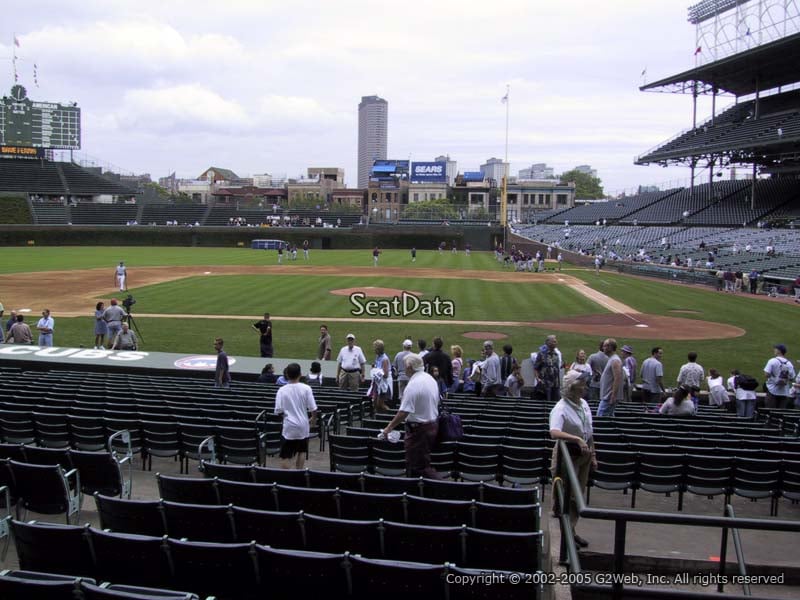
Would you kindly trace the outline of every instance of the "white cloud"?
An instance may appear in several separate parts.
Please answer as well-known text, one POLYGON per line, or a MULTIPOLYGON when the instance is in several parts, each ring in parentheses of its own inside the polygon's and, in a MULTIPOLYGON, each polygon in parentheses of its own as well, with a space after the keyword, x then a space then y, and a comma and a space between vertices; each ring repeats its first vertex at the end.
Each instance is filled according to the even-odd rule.
MULTIPOLYGON (((562 171, 582 163, 594 164, 610 190, 651 181, 652 171, 632 166, 633 157, 691 124, 690 98, 639 93, 640 73, 646 66, 650 80, 691 67, 694 31, 685 21, 685 7, 670 0, 634 4, 627 0, 539 2, 526 0, 500 0, 490 5, 456 0, 410 1, 390 8, 365 0, 318 1, 230 0, 226 4, 180 0, 121 3, 98 0, 31 0, 19 14, 0 23, 0 40, 10 40, 13 26, 22 44, 18 52, 25 85, 38 100, 77 101, 83 110, 85 152, 121 166, 162 175, 176 168, 179 175, 194 176, 211 163, 242 173, 267 172, 298 174, 314 163, 344 167, 350 184, 356 183, 357 107, 360 96, 377 93, 389 101, 389 154, 424 159, 447 152, 464 168, 475 168, 488 157, 503 155, 505 111, 499 100, 511 82, 509 153, 513 169, 544 161, 562 171), (41 88, 32 91, 30 64, 37 62, 41 88)), ((12 47, 0 45, 0 56, 10 55, 12 47)))

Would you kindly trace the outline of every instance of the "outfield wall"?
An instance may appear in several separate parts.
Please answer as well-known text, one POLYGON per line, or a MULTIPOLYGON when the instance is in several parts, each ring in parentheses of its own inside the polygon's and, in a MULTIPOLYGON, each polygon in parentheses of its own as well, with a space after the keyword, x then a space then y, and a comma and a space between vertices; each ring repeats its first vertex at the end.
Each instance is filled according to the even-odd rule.
POLYGON ((251 240, 261 238, 278 239, 300 245, 308 239, 313 249, 353 249, 379 247, 385 249, 409 249, 413 247, 422 250, 434 249, 443 240, 449 249, 453 239, 461 250, 469 242, 474 250, 490 250, 497 239, 502 240, 502 227, 481 227, 385 225, 351 228, 323 228, 307 227, 278 228, 244 227, 177 227, 139 225, 130 227, 110 226, 60 226, 2 225, 0 229, 0 246, 148 246, 249 247, 251 240))

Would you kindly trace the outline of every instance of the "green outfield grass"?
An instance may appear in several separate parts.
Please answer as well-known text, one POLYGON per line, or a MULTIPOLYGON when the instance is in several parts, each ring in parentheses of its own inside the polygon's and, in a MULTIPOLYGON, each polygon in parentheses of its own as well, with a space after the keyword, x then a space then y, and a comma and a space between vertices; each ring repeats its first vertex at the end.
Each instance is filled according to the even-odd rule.
MULTIPOLYGON (((119 261, 125 261, 130 270, 131 280, 135 286, 135 268, 170 265, 179 266, 234 265, 277 265, 277 251, 252 250, 248 248, 99 247, 68 247, 6 247, 1 250, 3 259, 0 269, 0 274, 39 271, 105 268, 111 273, 119 261)), ((500 268, 492 253, 486 252, 473 252, 467 257, 462 250, 457 254, 418 249, 416 263, 411 263, 410 251, 390 250, 382 251, 379 261, 379 266, 426 267, 439 267, 459 269, 489 269, 500 268)), ((290 262, 285 254, 283 264, 296 264, 372 266, 372 250, 317 250, 311 249, 309 261, 304 261, 302 250, 298 250, 298 259, 290 262)), ((271 236, 254 233, 254 238, 271 236)))
MULTIPOLYGON (((530 321, 608 311, 571 289, 557 284, 522 283, 524 276, 520 276, 521 283, 476 281, 467 282, 462 279, 415 279, 380 276, 367 278, 302 275, 265 275, 255 276, 227 275, 217 276, 193 277, 136 289, 137 311, 148 313, 227 315, 256 315, 264 312, 284 316, 350 317, 358 307, 346 296, 330 294, 328 290, 380 287, 419 292, 423 299, 441 298, 454 301, 454 320, 530 321)), ((423 318, 418 313, 408 318, 423 318)))
MULTIPOLYGON (((107 268, 111 277, 115 263, 122 258, 129 264, 138 313, 249 315, 250 319, 136 318, 145 339, 143 350, 211 353, 213 337, 224 336, 229 354, 258 356, 258 336, 250 325, 266 310, 275 319, 275 348, 279 357, 310 358, 315 354, 319 323, 281 320, 285 317, 351 318, 350 322, 329 322, 336 349, 344 342, 344 335, 352 330, 369 357, 372 339, 383 338, 391 354, 400 350, 402 340, 443 336, 446 344, 460 343, 468 357, 478 357, 481 341, 463 337, 464 332, 493 330, 510 336, 496 344, 512 343, 517 356, 524 358, 539 346, 548 331, 525 327, 488 327, 484 321, 532 321, 606 311, 566 287, 548 284, 526 284, 522 273, 518 284, 449 279, 391 278, 376 272, 365 278, 296 275, 204 276, 139 288, 135 287, 136 266, 169 265, 203 265, 213 272, 213 265, 250 264, 272 264, 276 253, 236 249, 152 248, 4 248, 0 272, 9 272, 98 267, 107 268), (348 315, 351 305, 346 297, 329 295, 328 290, 363 286, 403 288, 454 300, 456 310, 455 319, 475 321, 469 325, 429 325, 409 323, 399 319, 391 323, 370 323, 348 315)), ((748 331, 746 335, 736 339, 668 342, 635 338, 617 340, 634 346, 640 365, 654 345, 664 346, 666 379, 671 384, 690 349, 699 352, 699 363, 726 373, 734 367, 763 379, 762 368, 772 353, 771 346, 779 342, 788 345, 790 357, 800 356, 800 313, 797 306, 759 298, 722 294, 706 288, 672 284, 611 273, 572 268, 566 272, 586 281, 590 286, 645 313, 680 316, 736 325, 748 331), (699 311, 695 314, 670 313, 680 309, 699 311)), ((468 268, 503 271, 490 253, 457 254, 419 251, 416 266, 456 270, 468 268)), ((87 306, 87 317, 69 319, 56 316, 56 344, 66 346, 93 345, 92 306, 87 306)), ((312 251, 312 264, 339 265, 371 265, 370 251, 312 251)), ((593 352, 599 341, 596 336, 558 333, 561 350, 570 359, 580 347, 593 352)), ((387 250, 381 257, 381 265, 411 266, 408 252, 387 250)), ((4 297, 0 288, 0 297, 9 308, 14 299, 4 297)))

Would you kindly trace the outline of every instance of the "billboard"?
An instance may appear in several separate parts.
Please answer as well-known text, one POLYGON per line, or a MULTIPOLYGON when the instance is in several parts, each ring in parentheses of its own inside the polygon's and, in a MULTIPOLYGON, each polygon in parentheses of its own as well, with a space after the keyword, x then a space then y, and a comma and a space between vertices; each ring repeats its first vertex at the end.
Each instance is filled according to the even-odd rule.
POLYGON ((417 183, 447 183, 446 162, 414 162, 412 172, 411 181, 417 183))
POLYGON ((81 122, 80 109, 74 104, 66 105, 44 102, 35 102, 28 98, 26 88, 17 84, 11 88, 10 95, 0 98, 0 145, 24 147, 66 149, 79 149, 81 145, 81 122))

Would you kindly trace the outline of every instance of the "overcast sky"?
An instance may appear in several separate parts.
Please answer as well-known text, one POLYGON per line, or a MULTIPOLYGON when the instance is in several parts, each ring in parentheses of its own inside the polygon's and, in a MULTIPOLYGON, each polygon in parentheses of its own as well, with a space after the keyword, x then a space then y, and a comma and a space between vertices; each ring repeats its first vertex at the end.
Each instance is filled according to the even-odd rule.
MULTIPOLYGON (((194 178, 211 165, 232 169, 241 176, 263 173, 297 176, 311 166, 343 167, 349 186, 356 186, 357 106, 362 95, 378 94, 389 102, 388 157, 424 161, 445 153, 458 162, 459 171, 476 170, 487 158, 504 156, 505 107, 500 101, 510 83, 509 158, 512 172, 543 161, 560 173, 582 163, 596 168, 607 192, 688 177, 688 169, 633 166, 633 158, 691 125, 690 96, 639 92, 644 68, 649 82, 693 67, 695 28, 686 21, 687 3, 674 0, 621 1, 451 0, 393 3, 359 0, 278 2, 271 0, 213 2, 178 0, 122 2, 110 0, 30 0, 5 10, 0 25, 0 92, 6 95, 12 84, 12 35, 17 33, 20 80, 34 100, 78 103, 82 110, 82 152, 136 173, 149 172, 154 180, 175 171, 179 177, 194 178), (33 63, 37 63, 39 88, 33 82, 33 63)), ((701 105, 699 116, 709 115, 711 105, 701 105)))

